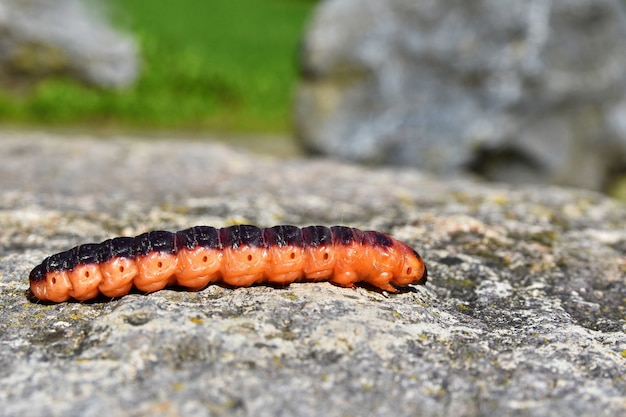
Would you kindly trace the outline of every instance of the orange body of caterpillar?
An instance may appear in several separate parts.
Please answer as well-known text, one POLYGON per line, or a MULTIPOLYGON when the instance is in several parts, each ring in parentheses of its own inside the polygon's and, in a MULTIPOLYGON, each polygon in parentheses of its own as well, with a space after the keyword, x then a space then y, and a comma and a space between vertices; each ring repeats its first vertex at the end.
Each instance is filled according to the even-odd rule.
POLYGON ((424 284, 427 279, 426 267, 420 255, 404 243, 381 233, 340 226, 313 226, 302 228, 287 225, 261 229, 255 226, 240 225, 219 229, 207 226, 197 226, 174 233, 163 231, 149 232, 133 238, 129 237, 114 238, 98 244, 86 244, 48 257, 30 272, 30 287, 32 295, 42 301, 62 302, 70 299, 87 300, 102 294, 108 297, 118 297, 126 294, 134 287, 143 292, 153 292, 170 285, 177 285, 194 290, 202 289, 211 283, 220 282, 235 287, 259 284, 287 285, 294 282, 327 280, 339 286, 352 287, 357 283, 364 282, 390 292, 397 292, 397 288, 413 284, 424 284))

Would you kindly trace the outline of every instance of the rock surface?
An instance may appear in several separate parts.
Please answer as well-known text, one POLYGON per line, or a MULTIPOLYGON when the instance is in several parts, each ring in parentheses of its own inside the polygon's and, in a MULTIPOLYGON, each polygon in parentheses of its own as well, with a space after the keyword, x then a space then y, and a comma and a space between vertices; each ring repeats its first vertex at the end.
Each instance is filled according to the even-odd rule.
POLYGON ((53 74, 69 74, 89 83, 106 87, 121 87, 133 82, 138 73, 138 61, 136 45, 132 39, 112 29, 96 11, 97 2, 80 0, 1 0, 0 5, 0 79, 6 85, 13 87, 18 83, 53 74))
POLYGON ((445 174, 471 169, 491 179, 515 182, 542 182, 573 185, 599 189, 609 184, 615 171, 626 168, 626 14, 620 0, 451 1, 377 0, 328 0, 320 3, 305 38, 302 56, 302 78, 295 109, 296 123, 301 141, 313 151, 357 161, 406 165, 445 174))
POLYGON ((0 132, 0 400, 2 416, 44 415, 53 416, 344 416, 348 415, 393 416, 623 416, 626 409, 626 207, 592 192, 553 188, 515 188, 456 180, 437 181, 410 169, 368 169, 326 160, 272 159, 211 142, 118 140, 97 141, 87 137, 62 138, 46 134, 0 132), (198 293, 167 289, 148 295, 135 293, 115 300, 42 305, 26 298, 28 271, 47 255, 81 243, 156 229, 177 230, 197 223, 224 226, 234 222, 348 225, 387 232, 419 249, 429 266, 429 284, 398 295, 340 288, 324 283, 295 284, 285 289, 262 287, 233 289, 213 285, 198 293))

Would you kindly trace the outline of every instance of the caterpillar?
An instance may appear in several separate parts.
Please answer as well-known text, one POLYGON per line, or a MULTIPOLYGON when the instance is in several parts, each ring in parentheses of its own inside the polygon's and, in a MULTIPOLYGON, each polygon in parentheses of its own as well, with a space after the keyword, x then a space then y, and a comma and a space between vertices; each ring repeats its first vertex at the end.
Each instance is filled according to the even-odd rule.
POLYGON ((82 301, 94 298, 101 294, 107 297, 118 297, 127 294, 134 287, 146 293, 160 290, 169 285, 176 285, 198 291, 211 283, 221 282, 231 287, 246 287, 255 284, 285 285, 300 281, 327 281, 343 287, 353 287, 360 281, 393 293, 411 284, 425 284, 427 280, 426 267, 420 255, 406 244, 380 232, 360 230, 343 226, 312 226, 301 228, 289 225, 281 225, 263 229, 250 225, 237 225, 219 229, 208 226, 196 226, 173 233, 166 231, 151 231, 135 237, 118 237, 99 243, 84 244, 48 257, 31 271, 29 278, 31 295, 42 301, 61 302, 71 299, 82 301))

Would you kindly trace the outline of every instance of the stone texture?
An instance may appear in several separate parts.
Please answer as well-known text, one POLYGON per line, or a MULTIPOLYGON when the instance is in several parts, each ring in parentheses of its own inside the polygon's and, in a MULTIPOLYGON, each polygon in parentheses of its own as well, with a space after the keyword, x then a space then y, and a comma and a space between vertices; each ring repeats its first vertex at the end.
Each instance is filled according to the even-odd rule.
POLYGON ((122 87, 134 81, 138 72, 138 60, 136 46, 131 38, 112 29, 102 17, 100 4, 95 1, 77 0, 0 0, 0 78, 6 86, 10 86, 53 74, 69 74, 89 83, 106 87, 122 87))
POLYGON ((356 161, 413 166, 447 175, 471 170, 494 180, 566 184, 601 189, 611 181, 613 172, 626 168, 626 18, 621 0, 536 0, 523 2, 512 0, 447 1, 379 0, 330 0, 320 2, 305 38, 301 60, 302 78, 295 107, 295 118, 300 140, 312 151, 356 161))
POLYGON ((512 187, 459 180, 438 181, 411 169, 369 169, 327 160, 280 159, 256 155, 216 143, 178 140, 147 141, 123 137, 100 142, 88 137, 0 132, 0 415, 99 416, 181 415, 214 416, 444 416, 622 416, 626 407, 626 207, 596 193, 552 187, 512 187), (212 286, 198 293, 166 289, 149 295, 133 294, 116 300, 42 305, 26 299, 27 274, 43 257, 76 244, 156 229, 177 230, 194 224, 227 225, 235 222, 346 225, 382 230, 417 247, 429 265, 429 284, 398 295, 334 287, 327 283, 296 284, 284 289, 261 287, 234 289, 212 286))

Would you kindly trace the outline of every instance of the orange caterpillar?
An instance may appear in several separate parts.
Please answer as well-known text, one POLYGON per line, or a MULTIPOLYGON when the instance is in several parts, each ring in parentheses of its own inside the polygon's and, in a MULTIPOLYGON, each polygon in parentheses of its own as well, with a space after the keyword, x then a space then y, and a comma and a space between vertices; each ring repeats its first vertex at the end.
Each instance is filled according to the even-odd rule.
POLYGON ((87 300, 102 294, 108 297, 117 297, 127 294, 133 286, 144 292, 153 292, 170 285, 178 285, 194 290, 202 289, 210 283, 221 282, 234 287, 244 287, 259 284, 287 285, 293 282, 327 280, 339 286, 354 287, 355 283, 364 282, 390 292, 397 292, 397 288, 413 284, 424 284, 427 279, 426 268, 420 255, 407 245, 382 233, 339 226, 328 227, 314 226, 302 228, 286 225, 262 229, 252 225, 239 225, 218 229, 207 226, 198 226, 173 233, 165 231, 153 231, 134 237, 119 237, 96 244, 85 244, 49 257, 31 271, 29 278, 32 295, 42 301, 62 302, 70 299, 87 300))

